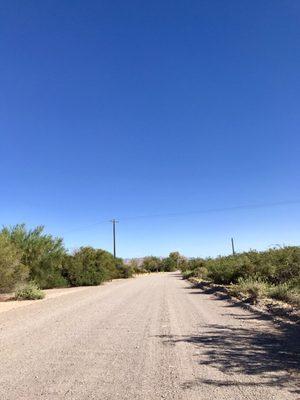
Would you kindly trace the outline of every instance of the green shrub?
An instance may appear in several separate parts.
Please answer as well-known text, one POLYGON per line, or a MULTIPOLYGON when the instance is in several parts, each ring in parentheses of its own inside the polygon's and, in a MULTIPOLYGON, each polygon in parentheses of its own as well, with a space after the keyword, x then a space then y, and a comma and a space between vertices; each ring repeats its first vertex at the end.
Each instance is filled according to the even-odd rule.
POLYGON ((269 252, 269 257, 271 257, 272 263, 275 267, 275 273, 272 279, 274 283, 280 283, 287 282, 291 280, 300 280, 300 247, 293 246, 295 247, 285 247, 277 249, 271 249, 269 252))
POLYGON ((84 285, 97 285, 104 281, 120 277, 128 277, 132 275, 132 270, 123 266, 123 261, 120 259, 114 259, 111 254, 103 250, 94 249, 90 247, 81 248, 72 255, 68 255, 65 249, 61 238, 56 238, 48 234, 45 234, 41 226, 28 230, 24 224, 20 224, 12 227, 4 227, 0 233, 0 291, 5 291, 13 289, 15 284, 23 281, 27 278, 31 281, 36 282, 39 287, 43 288, 62 287, 84 285))
POLYGON ((22 264, 21 259, 21 253, 15 245, 5 236, 0 233, 0 292, 8 292, 14 289, 15 285, 24 281, 28 276, 29 270, 26 266, 22 264))
POLYGON ((243 295, 247 296, 249 301, 253 302, 251 303, 256 303, 258 299, 266 296, 268 292, 268 285, 264 282, 258 279, 251 278, 247 278, 245 279, 241 278, 237 281, 239 282, 231 288, 231 294, 237 294, 241 293, 243 295))
POLYGON ((184 279, 188 279, 194 276, 195 276, 194 273, 195 272, 190 270, 186 270, 182 272, 182 278, 184 279))
POLYGON ((199 258, 189 260, 187 264, 182 271, 187 270, 193 270, 195 276, 206 278, 217 284, 236 284, 240 278, 246 279, 251 278, 264 281, 269 284, 277 285, 287 282, 296 281, 300 282, 300 247, 296 246, 289 246, 291 247, 275 248, 260 252, 252 250, 248 252, 240 253, 240 254, 203 259, 199 258))
POLYGON ((184 257, 178 252, 171 252, 168 257, 163 259, 161 263, 161 269, 162 271, 169 272, 177 270, 185 270, 186 267, 188 263, 187 259, 184 257))
POLYGON ((134 274, 149 274, 149 271, 141 267, 137 267, 139 268, 134 269, 134 274))
POLYGON ((126 264, 127 266, 127 267, 131 269, 133 274, 137 274, 141 273, 141 266, 140 268, 139 263, 137 259, 132 259, 126 264))
POLYGON ((300 306, 300 289, 296 287, 293 287, 291 284, 287 283, 282 283, 284 284, 275 285, 271 286, 268 293, 269 297, 299 306, 300 306))
POLYGON ((300 305, 300 246, 287 246, 289 247, 275 248, 259 252, 253 250, 239 254, 205 259, 197 258, 188 260, 188 267, 182 270, 184 276, 193 276, 210 280, 215 283, 219 284, 230 285, 230 294, 238 296, 247 296, 250 301, 255 302, 261 297, 270 297, 277 299, 296 305, 300 305))
POLYGON ((90 247, 82 247, 71 255, 65 257, 63 269, 63 274, 65 278, 71 286, 77 286, 98 285, 107 280, 121 277, 122 273, 121 269, 122 265, 122 260, 116 259, 109 253, 103 250, 97 249, 90 247), (118 264, 120 268, 116 268, 118 264))
POLYGON ((119 275, 120 278, 131 278, 133 276, 134 272, 133 268, 129 265, 122 265, 118 267, 119 275))
POLYGON ((207 268, 208 272, 208 278, 211 280, 215 283, 220 284, 226 284, 233 283, 237 282, 237 281, 240 276, 239 267, 235 267, 227 262, 226 261, 222 262, 213 262, 209 259, 207 268))
POLYGON ((207 279, 208 275, 208 269, 205 267, 200 267, 195 270, 194 271, 194 276, 198 277, 196 278, 207 279))
POLYGON ((64 281, 62 277, 62 263, 66 253, 64 248, 62 239, 54 237, 43 232, 44 228, 40 226, 28 231, 23 223, 12 227, 7 227, 2 229, 1 234, 9 240, 18 250, 20 252, 22 264, 29 268, 29 278, 43 288, 50 288, 56 286, 65 286, 67 282, 64 281))
POLYGON ((67 279, 61 275, 62 273, 62 267, 59 271, 55 270, 54 270, 47 272, 46 271, 42 274, 39 274, 39 276, 37 280, 39 282, 39 286, 44 289, 55 288, 67 287, 70 286, 70 285, 67 279))
POLYGON ((45 296, 44 292, 41 290, 39 288, 34 282, 30 282, 25 285, 21 286, 16 290, 15 294, 15 298, 18 300, 32 300, 43 299, 45 296))
POLYGON ((162 261, 160 258, 152 256, 144 257, 141 267, 149 272, 157 272, 162 271, 162 261))
POLYGON ((144 268, 143 267, 141 261, 138 259, 133 258, 125 265, 130 268, 132 272, 132 274, 142 274, 150 272, 148 271, 144 268))
POLYGON ((189 260, 188 261, 187 265, 185 269, 194 270, 199 270, 201 268, 206 267, 207 261, 209 259, 197 258, 193 258, 189 260))
POLYGON ((144 257, 143 261, 139 268, 148 272, 169 272, 177 270, 185 271, 189 261, 178 252, 171 252, 167 258, 161 258, 153 256, 144 257))

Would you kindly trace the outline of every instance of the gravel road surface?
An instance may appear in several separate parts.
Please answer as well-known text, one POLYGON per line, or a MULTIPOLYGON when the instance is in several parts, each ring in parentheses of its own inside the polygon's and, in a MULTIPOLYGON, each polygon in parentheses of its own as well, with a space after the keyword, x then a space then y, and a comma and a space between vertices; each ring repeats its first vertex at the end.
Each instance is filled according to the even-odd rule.
POLYGON ((90 287, 6 311, 0 314, 0 400, 68 399, 77 400, 92 399, 129 400, 176 399, 196 400, 283 399, 300 399, 299 370, 299 327, 289 325, 280 327, 209 293, 203 293, 193 288, 176 273, 145 275, 134 279, 114 281, 99 287, 90 287))

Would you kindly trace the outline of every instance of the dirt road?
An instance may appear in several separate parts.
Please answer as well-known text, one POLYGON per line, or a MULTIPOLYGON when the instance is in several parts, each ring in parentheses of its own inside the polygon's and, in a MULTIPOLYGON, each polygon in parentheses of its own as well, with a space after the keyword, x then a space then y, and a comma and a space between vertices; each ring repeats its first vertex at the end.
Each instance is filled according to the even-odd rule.
POLYGON ((291 326, 278 328, 272 323, 227 302, 193 288, 176 273, 146 275, 134 279, 114 281, 99 287, 88 288, 0 313, 0 399, 5 400, 66 399, 78 400, 91 399, 135 400, 170 399, 200 400, 279 399, 300 399, 299 372, 299 329, 291 326))

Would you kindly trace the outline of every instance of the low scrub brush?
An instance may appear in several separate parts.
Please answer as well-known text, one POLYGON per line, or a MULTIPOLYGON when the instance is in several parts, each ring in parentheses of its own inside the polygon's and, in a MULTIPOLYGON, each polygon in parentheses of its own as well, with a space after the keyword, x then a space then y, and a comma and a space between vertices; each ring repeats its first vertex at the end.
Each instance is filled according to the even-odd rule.
POLYGON ((268 293, 271 298, 283 301, 288 303, 293 304, 299 307, 300 305, 300 289, 295 287, 291 287, 288 283, 284 283, 284 284, 275 285, 270 288, 268 293))
POLYGON ((182 278, 184 279, 188 279, 194 276, 195 276, 194 271, 189 270, 185 270, 187 271, 182 272, 182 278))
POLYGON ((231 290, 231 294, 236 295, 248 296, 247 297, 248 301, 252 303, 257 303, 258 299, 266 296, 268 292, 268 286, 265 282, 258 279, 250 278, 240 278, 237 284, 233 285, 232 286, 231 290))
POLYGON ((35 300, 42 299, 45 297, 45 293, 33 282, 31 282, 18 288, 15 293, 15 299, 20 300, 35 300))

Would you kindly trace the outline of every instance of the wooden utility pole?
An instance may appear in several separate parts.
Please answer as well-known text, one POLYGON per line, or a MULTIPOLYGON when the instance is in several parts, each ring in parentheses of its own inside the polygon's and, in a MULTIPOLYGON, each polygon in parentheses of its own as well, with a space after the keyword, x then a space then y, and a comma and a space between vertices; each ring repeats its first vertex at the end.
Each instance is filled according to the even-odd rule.
POLYGON ((115 259, 116 257, 116 230, 115 225, 119 222, 114 219, 113 219, 109 222, 112 222, 113 232, 113 255, 115 259))
POLYGON ((235 252, 234 242, 234 240, 232 237, 231 239, 232 253, 233 255, 237 254, 235 252))

